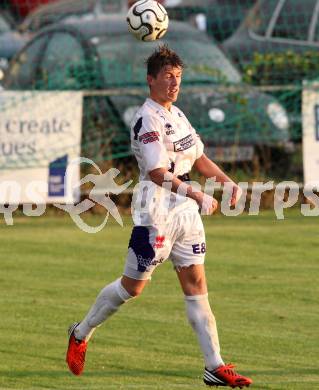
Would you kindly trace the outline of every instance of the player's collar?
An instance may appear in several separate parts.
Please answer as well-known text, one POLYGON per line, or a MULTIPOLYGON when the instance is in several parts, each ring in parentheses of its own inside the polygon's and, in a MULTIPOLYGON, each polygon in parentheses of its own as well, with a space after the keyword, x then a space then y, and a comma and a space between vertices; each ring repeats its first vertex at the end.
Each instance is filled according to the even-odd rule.
POLYGON ((154 107, 154 108, 162 110, 167 113, 168 113, 172 114, 174 109, 173 110, 173 106, 172 104, 171 109, 170 111, 163 106, 156 102, 151 98, 150 97, 146 99, 148 103, 154 107))

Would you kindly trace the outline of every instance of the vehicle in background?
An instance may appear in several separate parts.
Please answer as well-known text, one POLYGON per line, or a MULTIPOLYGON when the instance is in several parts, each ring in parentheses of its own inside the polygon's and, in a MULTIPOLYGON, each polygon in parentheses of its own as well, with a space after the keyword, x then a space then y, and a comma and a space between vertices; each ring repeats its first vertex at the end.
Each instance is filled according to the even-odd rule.
MULTIPOLYGON (((127 33, 127 25, 122 15, 109 15, 84 23, 72 20, 67 23, 50 27, 36 36, 13 60, 4 80, 4 88, 10 90, 85 90, 85 97, 83 123, 82 151, 86 157, 99 158, 107 158, 130 155, 129 138, 129 126, 138 106, 142 104, 148 93, 145 80, 145 60, 157 46, 158 42, 141 43, 127 33)), ((274 97, 258 92, 255 88, 241 83, 241 75, 218 47, 206 34, 185 23, 171 20, 169 31, 161 41, 179 53, 187 65, 184 73, 182 90, 177 104, 186 114, 208 146, 208 152, 213 158, 223 160, 223 156, 231 151, 233 160, 252 160, 255 150, 261 147, 275 148, 284 146, 289 142, 288 119, 284 109, 274 97)))
MULTIPOLYGON (((171 21, 172 19, 189 22, 201 30, 205 30, 217 40, 222 41, 228 37, 235 31, 248 9, 254 4, 256 0, 170 0, 159 0, 166 7, 171 21)), ((104 14, 121 12, 126 13, 128 8, 137 0, 87 0, 83 1, 75 0, 56 0, 55 2, 39 7, 28 15, 19 28, 19 32, 36 32, 47 25, 62 21, 64 18, 72 16, 77 17, 90 17, 104 14)))
POLYGON ((319 11, 319 0, 259 0, 235 33, 228 39, 222 43, 222 48, 238 65, 244 73, 246 80, 253 84, 266 86, 285 106, 289 114, 292 125, 292 138, 299 142, 301 138, 301 100, 302 80, 318 78, 319 68, 319 21, 318 17, 319 11))
MULTIPOLYGON (((304 53, 310 50, 318 51, 319 45, 319 21, 318 17, 319 9, 319 0, 259 0, 234 34, 222 44, 223 49, 242 67, 249 64, 253 61, 255 54, 279 53, 286 52, 304 53)), ((286 74, 281 75, 281 79, 290 78, 298 78, 300 75, 294 72, 294 63, 291 63, 291 67, 286 74)), ((274 75, 274 77, 280 77, 280 75, 274 75)))
POLYGON ((249 9, 253 6, 256 0, 162 0, 163 5, 167 8, 170 18, 183 21, 191 21, 193 25, 202 30, 205 30, 218 41, 223 41, 229 37, 237 28, 249 9))
POLYGON ((51 24, 61 22, 63 19, 71 17, 78 18, 87 18, 85 19, 95 18, 100 15, 112 13, 127 12, 127 0, 85 0, 81 1, 77 0, 56 0, 54 3, 45 5, 38 8, 34 11, 30 13, 20 25, 18 28, 21 33, 29 32, 34 33, 51 24))
POLYGON ((4 73, 8 66, 9 62, 14 55, 25 45, 28 39, 22 36, 15 31, 14 30, 14 25, 12 21, 8 16, 6 12, 0 12, 0 85, 4 76, 4 73))
POLYGON ((19 19, 23 18, 31 11, 35 9, 39 6, 45 4, 56 1, 57 0, 8 0, 8 4, 9 3, 14 13, 17 17, 19 19))

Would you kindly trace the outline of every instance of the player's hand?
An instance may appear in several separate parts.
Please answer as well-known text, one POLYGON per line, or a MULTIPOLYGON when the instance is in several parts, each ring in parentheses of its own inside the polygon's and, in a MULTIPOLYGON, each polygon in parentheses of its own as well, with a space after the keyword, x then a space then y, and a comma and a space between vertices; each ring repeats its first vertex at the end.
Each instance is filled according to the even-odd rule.
POLYGON ((234 207, 240 199, 242 195, 242 189, 234 183, 233 187, 232 188, 232 192, 230 202, 230 206, 234 207))
POLYGON ((201 214, 204 215, 209 215, 213 214, 216 210, 218 206, 218 201, 214 198, 206 194, 202 193, 202 196, 199 202, 199 205, 201 209, 201 214))

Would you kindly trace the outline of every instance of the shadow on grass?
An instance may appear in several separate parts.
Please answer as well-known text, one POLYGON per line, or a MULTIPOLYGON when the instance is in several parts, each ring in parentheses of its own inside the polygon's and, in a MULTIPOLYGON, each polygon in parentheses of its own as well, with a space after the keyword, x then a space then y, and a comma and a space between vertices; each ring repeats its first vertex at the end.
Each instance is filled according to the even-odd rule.
MULTIPOLYGON (((132 368, 133 369, 123 368, 124 369, 110 370, 109 369, 101 370, 87 371, 80 377, 84 379, 87 378, 92 378, 96 377, 103 378, 103 377, 108 378, 127 378, 132 377, 136 378, 141 377, 165 377, 188 378, 196 379, 199 373, 192 375, 189 370, 186 374, 185 371, 171 370, 152 370, 132 368)), ((49 378, 74 377, 68 370, 66 366, 65 370, 0 370, 0 376, 10 378, 24 378, 28 377, 49 378)))
MULTIPOLYGON (((201 376, 202 372, 198 372, 198 370, 187 368, 187 373, 186 370, 153 369, 137 368, 130 368, 119 365, 113 365, 102 370, 97 370, 85 371, 82 377, 123 377, 123 375, 127 377, 142 377, 151 375, 156 376, 193 378, 197 376, 201 376)), ((54 368, 51 370, 0 370, 0 374, 6 376, 39 376, 43 377, 50 376, 59 376, 72 375, 68 370, 67 366, 65 366, 65 370, 55 370, 54 368)), ((261 375, 266 376, 283 376, 287 375, 287 369, 281 369, 249 370, 245 369, 245 375, 257 376, 261 375)), ((299 367, 299 368, 294 367, 290 370, 295 374, 299 374, 303 377, 310 375, 318 376, 318 369, 312 368, 299 367)), ((62 361, 60 359, 49 357, 41 357, 43 359, 62 361)))
MULTIPOLYGON (((35 358, 43 360, 57 361, 61 361, 61 358, 57 357, 49 356, 45 356, 37 354, 23 353, 20 351, 18 352, 19 356, 23 356, 31 358, 35 358)), ((1 350, 0 349, 0 353, 12 355, 17 356, 17 351, 1 350)))
POLYGON ((312 375, 319 376, 317 368, 309 368, 301 367, 295 368, 297 367, 291 367, 291 369, 286 368, 274 370, 269 369, 261 370, 245 370, 245 374, 249 376, 249 375, 254 376, 254 375, 273 376, 286 377, 289 373, 290 372, 296 378, 297 378, 296 374, 300 374, 300 378, 304 378, 307 376, 312 375))

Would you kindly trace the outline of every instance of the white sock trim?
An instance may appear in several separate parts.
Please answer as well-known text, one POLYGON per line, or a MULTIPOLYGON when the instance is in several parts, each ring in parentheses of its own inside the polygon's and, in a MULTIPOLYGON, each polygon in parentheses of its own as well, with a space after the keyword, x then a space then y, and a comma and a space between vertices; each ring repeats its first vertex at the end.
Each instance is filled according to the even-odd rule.
POLYGON ((200 295, 190 295, 192 296, 185 295, 185 299, 191 301, 197 301, 202 300, 207 298, 208 300, 208 293, 200 295))
POLYGON ((125 302, 130 299, 134 297, 133 296, 129 294, 125 288, 123 286, 121 282, 121 278, 120 278, 116 280, 116 289, 118 294, 123 301, 124 302, 125 302))

